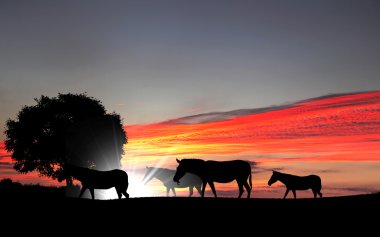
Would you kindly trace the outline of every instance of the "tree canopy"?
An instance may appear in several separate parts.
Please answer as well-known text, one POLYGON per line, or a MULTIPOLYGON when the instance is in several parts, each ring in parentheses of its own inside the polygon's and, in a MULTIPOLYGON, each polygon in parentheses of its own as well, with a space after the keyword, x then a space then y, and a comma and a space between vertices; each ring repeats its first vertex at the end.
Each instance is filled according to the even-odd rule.
POLYGON ((12 159, 15 161, 14 168, 21 173, 27 173, 33 171, 38 171, 41 175, 50 177, 56 179, 61 175, 63 167, 67 163, 88 167, 95 167, 100 170, 104 170, 116 168, 120 167, 120 162, 123 152, 123 145, 127 143, 127 137, 122 125, 121 117, 115 113, 108 113, 100 101, 85 94, 72 94, 60 94, 56 97, 50 98, 46 96, 42 96, 34 101, 38 104, 31 106, 24 106, 19 112, 15 120, 8 120, 6 124, 6 137, 5 146, 8 152, 12 152, 12 159))

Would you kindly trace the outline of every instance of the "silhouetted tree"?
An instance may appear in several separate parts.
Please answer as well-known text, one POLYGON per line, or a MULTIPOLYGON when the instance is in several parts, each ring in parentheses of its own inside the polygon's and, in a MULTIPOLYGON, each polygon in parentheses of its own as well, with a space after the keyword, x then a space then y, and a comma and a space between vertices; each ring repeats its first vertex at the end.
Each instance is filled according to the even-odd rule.
MULTIPOLYGON (((8 120, 6 124, 6 137, 5 146, 8 151, 12 153, 12 159, 15 161, 14 168, 21 173, 27 173, 33 171, 38 171, 40 175, 50 177, 62 181, 62 171, 66 163, 87 167, 96 167, 98 169, 105 169, 118 168, 120 165, 120 160, 123 153, 123 145, 127 143, 127 138, 122 126, 122 122, 119 115, 115 113, 108 114, 100 101, 88 96, 85 94, 60 94, 56 97, 50 98, 42 95, 39 99, 35 99, 36 105, 23 107, 15 120, 8 120)), ((72 182, 68 179, 66 179, 69 185, 72 182)))

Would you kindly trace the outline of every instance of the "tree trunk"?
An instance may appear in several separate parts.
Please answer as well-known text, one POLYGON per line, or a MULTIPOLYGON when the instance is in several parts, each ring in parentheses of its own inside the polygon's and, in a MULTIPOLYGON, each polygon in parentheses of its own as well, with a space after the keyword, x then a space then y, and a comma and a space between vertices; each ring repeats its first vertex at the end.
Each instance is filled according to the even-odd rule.
POLYGON ((66 186, 69 187, 73 186, 73 182, 72 177, 67 177, 66 180, 66 186))
POLYGON ((79 191, 78 187, 77 187, 73 185, 73 181, 72 177, 68 177, 67 179, 66 177, 66 197, 77 197, 79 195, 79 191))

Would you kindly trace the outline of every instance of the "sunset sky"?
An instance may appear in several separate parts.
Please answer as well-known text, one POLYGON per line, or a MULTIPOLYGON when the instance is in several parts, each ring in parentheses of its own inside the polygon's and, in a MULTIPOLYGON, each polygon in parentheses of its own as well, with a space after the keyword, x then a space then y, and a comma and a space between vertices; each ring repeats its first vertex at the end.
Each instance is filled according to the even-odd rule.
MULTIPOLYGON (((129 139, 122 163, 133 181, 136 195, 165 195, 164 189, 155 180, 143 188, 140 184, 146 165, 175 168, 175 158, 196 158, 220 160, 243 159, 253 162, 254 197, 280 197, 283 193, 283 187, 279 186, 268 188, 266 184, 272 169, 303 175, 315 172, 321 176, 325 187, 323 191, 327 196, 374 192, 380 189, 380 2, 375 0, 258 1, 197 0, 191 1, 173 0, 143 1, 95 1, 2 0, 0 7, 0 178, 11 177, 24 183, 57 184, 36 174, 16 175, 11 166, 10 154, 5 152, 3 142, 6 119, 16 119, 17 112, 25 105, 34 105, 33 99, 42 95, 55 96, 59 93, 86 93, 102 101, 108 111, 119 113, 123 119, 129 139)), ((216 186, 224 196, 236 196, 236 183, 216 186)), ((299 196, 310 197, 312 193, 302 192, 299 196)))

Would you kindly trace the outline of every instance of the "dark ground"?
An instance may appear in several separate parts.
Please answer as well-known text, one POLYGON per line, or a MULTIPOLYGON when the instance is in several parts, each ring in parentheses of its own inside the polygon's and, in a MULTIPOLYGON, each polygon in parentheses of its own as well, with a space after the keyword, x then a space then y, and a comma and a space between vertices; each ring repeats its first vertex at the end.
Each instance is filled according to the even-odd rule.
POLYGON ((173 228, 179 228, 193 233, 195 229, 204 228, 205 232, 217 234, 213 231, 233 231, 241 233, 263 230, 273 232, 292 231, 304 233, 304 229, 311 228, 309 232, 325 232, 354 233, 354 231, 367 232, 377 232, 380 227, 380 194, 375 194, 317 199, 271 199, 197 198, 187 198, 183 197, 173 198, 160 197, 144 198, 134 198, 118 200, 95 200, 72 198, 66 198, 64 188, 50 188, 39 186, 20 186, 11 188, 0 188, 0 199, 2 206, 0 214, 0 223, 4 226, 23 223, 23 225, 39 226, 42 224, 61 228, 68 224, 73 225, 77 228, 91 226, 90 231, 107 228, 113 231, 135 228, 141 232, 161 229, 166 232, 173 228))

